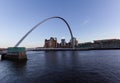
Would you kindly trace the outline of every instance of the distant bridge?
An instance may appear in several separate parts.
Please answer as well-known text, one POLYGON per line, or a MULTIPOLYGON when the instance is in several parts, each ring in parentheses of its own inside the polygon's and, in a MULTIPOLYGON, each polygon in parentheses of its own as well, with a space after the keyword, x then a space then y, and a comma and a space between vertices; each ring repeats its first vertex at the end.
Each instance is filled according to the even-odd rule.
POLYGON ((15 46, 16 47, 20 46, 19 45, 29 34, 41 24, 51 19, 57 18, 63 21, 67 26, 69 30, 71 36, 72 44, 72 48, 74 48, 74 43, 72 31, 67 21, 63 18, 58 16, 53 16, 55 17, 51 17, 46 19, 42 21, 36 25, 25 34, 18 42, 15 46))

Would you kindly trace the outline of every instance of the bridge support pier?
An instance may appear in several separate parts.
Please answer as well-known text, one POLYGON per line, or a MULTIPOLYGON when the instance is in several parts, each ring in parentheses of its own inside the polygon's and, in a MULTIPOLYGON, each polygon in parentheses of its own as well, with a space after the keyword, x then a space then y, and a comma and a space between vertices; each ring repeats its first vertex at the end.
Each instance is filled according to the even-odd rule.
POLYGON ((1 60, 2 59, 3 60, 7 60, 20 61, 26 61, 27 59, 26 51, 24 47, 9 47, 6 54, 2 54, 1 60))

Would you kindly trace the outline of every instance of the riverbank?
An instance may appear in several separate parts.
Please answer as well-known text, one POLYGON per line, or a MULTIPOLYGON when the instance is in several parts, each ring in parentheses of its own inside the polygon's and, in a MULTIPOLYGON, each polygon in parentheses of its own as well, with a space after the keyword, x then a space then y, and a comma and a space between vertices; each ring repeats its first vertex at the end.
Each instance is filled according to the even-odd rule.
POLYGON ((29 51, 83 51, 96 50, 120 50, 120 48, 39 48, 41 49, 36 49, 26 50, 29 51))

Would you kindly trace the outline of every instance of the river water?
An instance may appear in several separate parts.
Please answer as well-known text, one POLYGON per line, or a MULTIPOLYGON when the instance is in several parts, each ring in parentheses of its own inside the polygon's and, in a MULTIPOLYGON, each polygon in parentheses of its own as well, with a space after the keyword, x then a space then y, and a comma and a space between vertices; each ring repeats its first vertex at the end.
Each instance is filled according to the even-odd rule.
POLYGON ((18 62, 7 61, 3 60, 0 61, 0 83, 120 83, 120 50, 105 50, 97 51, 99 50, 96 50, 92 51, 47 51, 27 52, 28 61, 22 63, 18 62))

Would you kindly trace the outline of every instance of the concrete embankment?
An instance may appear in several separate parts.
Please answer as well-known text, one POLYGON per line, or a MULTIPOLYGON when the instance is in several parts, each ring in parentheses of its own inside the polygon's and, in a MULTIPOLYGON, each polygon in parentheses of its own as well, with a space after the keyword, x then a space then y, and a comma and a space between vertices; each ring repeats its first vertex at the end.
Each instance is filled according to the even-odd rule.
POLYGON ((73 48, 40 48, 42 49, 37 49, 27 50, 30 51, 81 51, 79 50, 83 51, 81 50, 87 50, 89 49, 85 49, 73 48))
POLYGON ((23 47, 12 47, 8 48, 6 53, 2 54, 1 59, 4 60, 10 60, 19 61, 23 61, 27 60, 26 49, 23 47))

